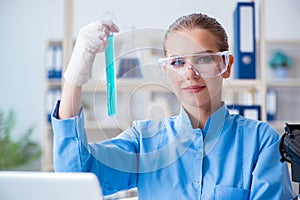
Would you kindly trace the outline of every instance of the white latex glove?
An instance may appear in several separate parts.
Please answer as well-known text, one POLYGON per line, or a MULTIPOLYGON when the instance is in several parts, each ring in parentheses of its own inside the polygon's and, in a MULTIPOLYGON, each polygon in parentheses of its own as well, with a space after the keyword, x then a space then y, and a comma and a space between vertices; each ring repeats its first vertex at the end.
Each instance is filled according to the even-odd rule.
POLYGON ((66 71, 64 75, 65 80, 69 82, 77 85, 81 85, 85 84, 88 80, 90 76, 91 70, 96 54, 105 50, 107 46, 107 38, 111 32, 118 32, 119 28, 110 20, 106 21, 96 21, 89 24, 80 29, 78 34, 73 52, 66 71))

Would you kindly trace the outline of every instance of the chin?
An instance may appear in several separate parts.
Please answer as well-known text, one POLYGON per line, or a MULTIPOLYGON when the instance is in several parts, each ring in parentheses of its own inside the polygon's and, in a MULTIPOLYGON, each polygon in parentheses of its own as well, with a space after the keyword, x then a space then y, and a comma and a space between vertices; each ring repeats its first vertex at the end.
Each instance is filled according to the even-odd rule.
POLYGON ((210 98, 205 98, 201 97, 199 98, 198 96, 198 98, 190 96, 189 98, 183 98, 182 101, 183 105, 191 106, 196 107, 200 107, 210 104, 211 100, 210 98))

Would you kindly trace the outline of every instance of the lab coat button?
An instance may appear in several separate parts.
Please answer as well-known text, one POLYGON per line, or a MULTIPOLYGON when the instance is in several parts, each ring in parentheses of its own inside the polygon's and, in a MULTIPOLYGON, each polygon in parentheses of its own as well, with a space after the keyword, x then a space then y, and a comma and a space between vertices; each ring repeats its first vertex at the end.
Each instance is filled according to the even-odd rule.
POLYGON ((195 179, 194 182, 195 185, 198 186, 200 185, 200 180, 199 179, 195 179))
POLYGON ((201 134, 201 131, 200 130, 196 130, 195 134, 198 136, 202 135, 201 134))
POLYGON ((204 153, 201 152, 197 153, 197 157, 198 159, 202 159, 203 158, 203 154, 204 153))

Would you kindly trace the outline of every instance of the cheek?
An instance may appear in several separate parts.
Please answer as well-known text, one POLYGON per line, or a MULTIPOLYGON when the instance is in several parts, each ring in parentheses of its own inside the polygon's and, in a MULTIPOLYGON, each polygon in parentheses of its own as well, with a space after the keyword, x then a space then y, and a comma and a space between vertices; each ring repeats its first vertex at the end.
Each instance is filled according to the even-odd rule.
POLYGON ((172 87, 172 88, 178 97, 178 94, 180 97, 181 89, 181 83, 179 82, 170 82, 170 84, 172 87))
POLYGON ((214 97, 222 91, 222 78, 213 78, 215 79, 207 80, 206 82, 208 90, 209 93, 212 98, 214 97))
POLYGON ((182 83, 183 85, 182 81, 178 81, 180 82, 170 82, 170 84, 175 94, 179 99, 180 101, 184 101, 185 98, 186 100, 186 93, 185 95, 182 89, 182 83))

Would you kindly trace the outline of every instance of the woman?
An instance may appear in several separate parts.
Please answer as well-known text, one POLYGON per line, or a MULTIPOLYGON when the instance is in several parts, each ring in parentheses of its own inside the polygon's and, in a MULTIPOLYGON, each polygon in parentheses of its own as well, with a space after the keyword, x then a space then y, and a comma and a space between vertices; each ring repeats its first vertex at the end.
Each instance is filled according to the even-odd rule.
POLYGON ((132 126, 115 138, 96 144, 88 144, 84 128, 81 94, 81 85, 87 82, 95 54, 104 50, 107 45, 107 37, 110 32, 118 32, 117 26, 111 22, 94 22, 81 29, 78 36, 76 45, 65 75, 65 82, 61 101, 57 103, 53 113, 54 141, 54 163, 56 171, 87 171, 95 173, 98 177, 105 195, 119 191, 137 187, 139 199, 271 199, 292 199, 292 194, 287 165, 280 163, 278 145, 280 138, 277 132, 266 123, 248 119, 238 115, 230 115, 226 106, 221 100, 222 86, 222 80, 229 77, 234 59, 228 52, 227 36, 224 29, 215 19, 203 14, 191 14, 181 17, 172 24, 165 36, 164 46, 166 58, 161 59, 160 63, 177 96, 181 99, 182 107, 178 116, 157 120, 135 121, 132 126))

